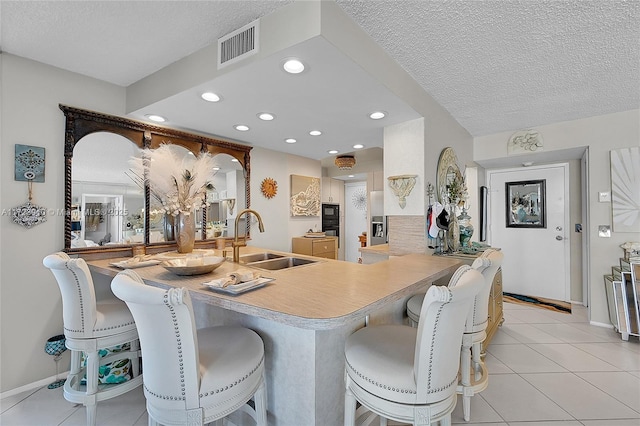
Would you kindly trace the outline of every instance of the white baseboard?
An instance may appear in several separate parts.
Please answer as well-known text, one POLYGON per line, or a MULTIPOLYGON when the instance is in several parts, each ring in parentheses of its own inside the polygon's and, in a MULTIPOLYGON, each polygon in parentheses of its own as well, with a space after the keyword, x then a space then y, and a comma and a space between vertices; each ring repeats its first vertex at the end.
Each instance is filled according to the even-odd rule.
POLYGON ((601 327, 606 328, 613 329, 613 325, 605 323, 597 322, 593 321, 589 321, 590 325, 598 326, 601 327))
POLYGON ((25 392, 47 386, 57 380, 61 379, 66 378, 69 372, 65 371, 60 373, 56 376, 54 375, 23 386, 0 393, 0 399, 13 396, 25 392))

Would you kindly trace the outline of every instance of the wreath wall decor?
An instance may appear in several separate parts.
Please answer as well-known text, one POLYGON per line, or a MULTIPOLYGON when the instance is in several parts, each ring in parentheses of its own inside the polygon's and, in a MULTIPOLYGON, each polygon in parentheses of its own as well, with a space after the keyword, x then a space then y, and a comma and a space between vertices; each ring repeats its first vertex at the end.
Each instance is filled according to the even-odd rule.
POLYGON ((272 198, 276 195, 277 191, 277 183, 274 179, 270 178, 264 178, 261 184, 261 191, 264 197, 268 199, 272 198))

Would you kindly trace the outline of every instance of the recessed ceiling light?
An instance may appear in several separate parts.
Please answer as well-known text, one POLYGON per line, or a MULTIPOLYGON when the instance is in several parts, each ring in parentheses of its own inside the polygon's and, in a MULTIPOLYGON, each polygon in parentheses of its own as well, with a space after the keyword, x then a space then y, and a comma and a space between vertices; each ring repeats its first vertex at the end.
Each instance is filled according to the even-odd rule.
POLYGON ((353 148, 356 149, 360 149, 364 148, 364 145, 362 144, 357 144, 353 145, 353 148))
POLYGON ((376 111, 371 113, 370 112, 369 117, 372 119, 376 120, 384 118, 386 115, 386 113, 382 111, 376 111))
POLYGON ((212 168, 214 169, 213 170, 217 171, 220 170, 220 167, 216 166, 212 168))
POLYGON ((305 67, 303 63, 299 60, 297 59, 287 59, 283 65, 284 70, 292 74, 298 74, 304 71, 305 67))
POLYGON ((340 151, 336 150, 329 150, 328 153, 331 154, 336 154, 340 151))
POLYGON ((288 138, 284 140, 286 141, 284 142, 291 144, 295 143, 298 141, 294 138, 288 138))
POLYGON ((313 130, 308 133, 313 136, 318 136, 322 134, 322 132, 318 130, 313 130))
POLYGON ((237 125, 235 125, 234 128, 239 131, 248 131, 249 129, 249 127, 245 125, 239 124, 237 125))
POLYGON ((166 118, 162 116, 153 114, 147 114, 146 117, 155 122, 165 122, 166 120, 166 118))
POLYGON ((231 162, 239 162, 239 160, 235 158, 233 158, 232 157, 231 162))
POLYGON ((217 102, 221 100, 220 96, 212 92, 206 92, 201 94, 201 98, 206 101, 211 102, 217 102))
POLYGON ((270 121, 274 119, 275 117, 273 114, 265 112, 263 112, 258 114, 257 115, 259 119, 266 121, 270 121))
POLYGON ((356 176, 354 175, 348 175, 349 178, 353 178, 356 176))

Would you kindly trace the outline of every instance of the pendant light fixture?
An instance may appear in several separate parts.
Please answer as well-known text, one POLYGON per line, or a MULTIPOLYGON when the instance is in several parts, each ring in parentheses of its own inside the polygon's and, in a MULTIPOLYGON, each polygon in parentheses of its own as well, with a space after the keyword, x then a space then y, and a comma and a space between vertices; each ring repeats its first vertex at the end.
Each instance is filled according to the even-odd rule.
POLYGON ((352 155, 340 155, 342 156, 337 156, 335 160, 335 164, 339 169, 344 170, 349 170, 355 165, 356 161, 355 157, 352 155))

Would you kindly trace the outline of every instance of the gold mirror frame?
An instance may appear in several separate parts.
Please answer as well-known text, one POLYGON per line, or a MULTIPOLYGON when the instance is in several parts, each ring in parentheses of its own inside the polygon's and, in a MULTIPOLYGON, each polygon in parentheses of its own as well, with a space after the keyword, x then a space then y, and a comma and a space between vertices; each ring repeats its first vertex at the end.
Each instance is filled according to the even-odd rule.
MULTIPOLYGON (((72 163, 74 146, 85 136, 97 132, 107 132, 120 135, 128 139, 141 149, 149 148, 154 149, 164 143, 176 144, 185 148, 196 155, 201 152, 208 152, 213 155, 227 154, 238 160, 243 170, 245 185, 246 206, 250 209, 250 151, 252 147, 218 139, 153 125, 147 123, 59 104, 59 108, 63 111, 66 120, 65 127, 64 155, 65 159, 65 211, 70 213, 65 215, 64 230, 64 251, 83 254, 96 253, 104 253, 111 257, 131 255, 133 245, 120 245, 83 248, 71 248, 72 174, 72 163)), ((158 251, 174 248, 176 242, 149 243, 149 217, 150 195, 149 184, 145 182, 144 193, 145 216, 144 221, 144 245, 148 248, 158 251)), ((202 227, 202 238, 196 241, 196 246, 206 246, 211 245, 212 240, 207 240, 206 227, 202 227)), ((203 209, 203 223, 206 223, 206 209, 203 209)), ((250 224, 248 220, 246 233, 249 237, 250 224)))
POLYGON ((437 196, 438 201, 442 204, 446 204, 447 202, 445 195, 447 191, 446 187, 448 183, 447 175, 449 174, 451 169, 460 177, 462 176, 459 168, 455 152, 451 146, 443 149, 439 157, 437 168, 436 184, 437 196))

